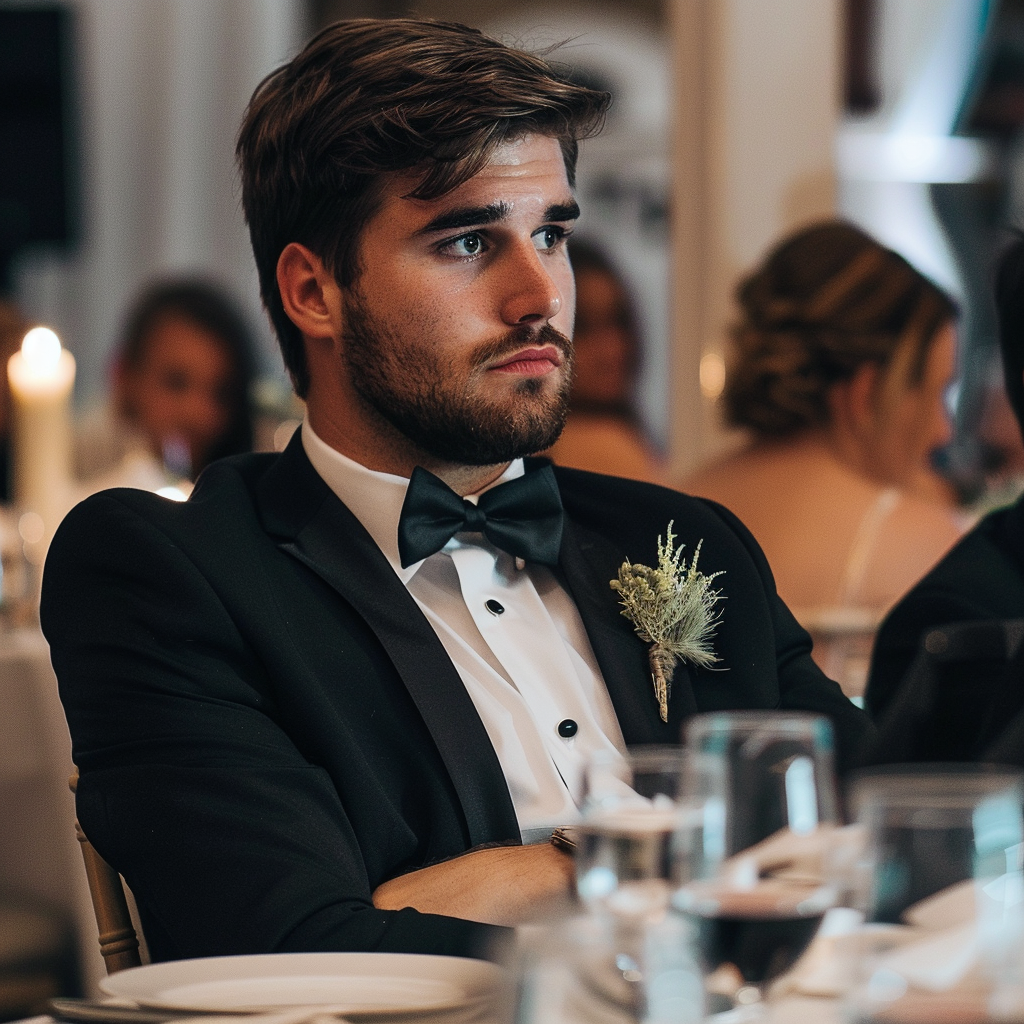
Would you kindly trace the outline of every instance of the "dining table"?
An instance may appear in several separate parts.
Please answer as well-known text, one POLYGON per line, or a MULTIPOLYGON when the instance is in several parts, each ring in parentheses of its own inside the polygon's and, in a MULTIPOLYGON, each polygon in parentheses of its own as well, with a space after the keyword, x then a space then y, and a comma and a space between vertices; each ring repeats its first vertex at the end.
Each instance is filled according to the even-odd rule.
POLYGON ((85 992, 95 994, 104 970, 97 943, 97 930, 75 828, 74 800, 67 783, 73 768, 70 740, 45 639, 35 623, 17 624, 0 618, 0 741, 0 890, 9 899, 32 902, 60 916, 75 933, 80 972, 85 992))

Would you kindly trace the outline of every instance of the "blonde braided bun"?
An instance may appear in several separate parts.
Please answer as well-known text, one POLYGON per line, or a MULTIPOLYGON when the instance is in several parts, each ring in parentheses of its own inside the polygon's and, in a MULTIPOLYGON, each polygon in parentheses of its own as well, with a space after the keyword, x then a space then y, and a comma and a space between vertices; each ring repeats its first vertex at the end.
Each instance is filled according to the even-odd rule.
POLYGON ((782 437, 829 421, 828 391, 833 384, 850 378, 864 362, 875 362, 900 380, 887 382, 886 390, 919 384, 930 346, 940 329, 956 316, 956 307, 947 295, 900 256, 851 224, 836 221, 813 225, 784 240, 736 290, 741 316, 733 331, 734 351, 723 396, 727 421, 764 437, 782 437))

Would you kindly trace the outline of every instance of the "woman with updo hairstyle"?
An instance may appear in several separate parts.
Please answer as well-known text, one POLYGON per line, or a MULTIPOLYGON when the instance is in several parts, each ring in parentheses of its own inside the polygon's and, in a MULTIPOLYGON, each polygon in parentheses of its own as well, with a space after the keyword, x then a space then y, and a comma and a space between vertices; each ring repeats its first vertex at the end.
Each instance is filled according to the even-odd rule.
POLYGON ((951 439, 943 397, 955 371, 955 305, 948 296, 902 258, 851 224, 830 221, 806 228, 782 242, 737 289, 740 316, 733 330, 734 348, 722 397, 726 420, 750 433, 749 445, 686 481, 683 489, 725 504, 750 528, 768 557, 780 594, 805 625, 820 636, 847 629, 865 631, 955 542, 960 532, 930 468, 931 454, 951 439))

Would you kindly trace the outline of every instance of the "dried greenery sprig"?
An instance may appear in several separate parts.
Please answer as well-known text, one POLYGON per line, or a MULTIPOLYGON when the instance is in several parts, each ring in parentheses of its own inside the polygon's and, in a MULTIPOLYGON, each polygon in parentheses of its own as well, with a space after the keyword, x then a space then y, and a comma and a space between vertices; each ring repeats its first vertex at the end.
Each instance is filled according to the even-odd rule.
POLYGON ((610 581, 610 587, 618 593, 623 615, 631 620, 639 637, 650 645, 649 657, 654 688, 662 720, 667 722, 670 680, 677 661, 686 660, 707 669, 719 659, 714 655, 710 642, 722 614, 714 607, 723 598, 720 590, 713 589, 710 583, 724 571, 707 575, 696 569, 703 541, 698 543, 689 567, 682 556, 684 545, 674 548, 675 537, 669 522, 664 543, 658 537, 658 567, 654 568, 627 561, 620 567, 617 579, 610 581))

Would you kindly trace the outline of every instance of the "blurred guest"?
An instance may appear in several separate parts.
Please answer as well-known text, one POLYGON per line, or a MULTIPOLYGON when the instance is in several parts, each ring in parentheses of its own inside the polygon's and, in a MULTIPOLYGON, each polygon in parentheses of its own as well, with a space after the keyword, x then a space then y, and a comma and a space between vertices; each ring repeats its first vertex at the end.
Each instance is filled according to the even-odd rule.
POLYGON ((752 444, 686 481, 683 489, 724 503, 748 525, 768 555, 780 593, 805 625, 848 619, 868 627, 956 541, 959 532, 948 509, 919 497, 920 482, 927 475, 931 453, 950 439, 950 429, 942 399, 955 367, 955 306, 943 292, 897 255, 851 224, 831 221, 806 228, 782 242, 737 290, 741 314, 734 331, 735 353, 723 396, 729 423, 750 430, 752 444))
POLYGON ((625 283, 604 254, 588 242, 574 240, 569 248, 576 281, 576 312, 574 338, 574 368, 568 420, 561 436, 547 453, 560 465, 651 482, 665 482, 658 454, 643 432, 635 406, 635 388, 641 353, 641 341, 635 314, 625 283))
MULTIPOLYGON (((866 697, 866 707, 877 719, 886 709, 917 653, 921 638, 928 630, 956 622, 1024 618, 1024 497, 1011 506, 990 513, 953 548, 890 613, 879 630, 866 697)), ((1006 395, 1020 431, 1024 430, 1024 235, 1009 247, 999 263, 996 284, 996 299, 1006 395)))
POLYGON ((143 484, 146 473, 193 479, 213 460, 251 450, 253 434, 250 392, 254 373, 253 346, 244 319, 232 303, 217 287, 198 279, 159 281, 146 289, 131 308, 114 361, 112 405, 86 417, 79 435, 76 458, 78 474, 82 479, 143 484))

